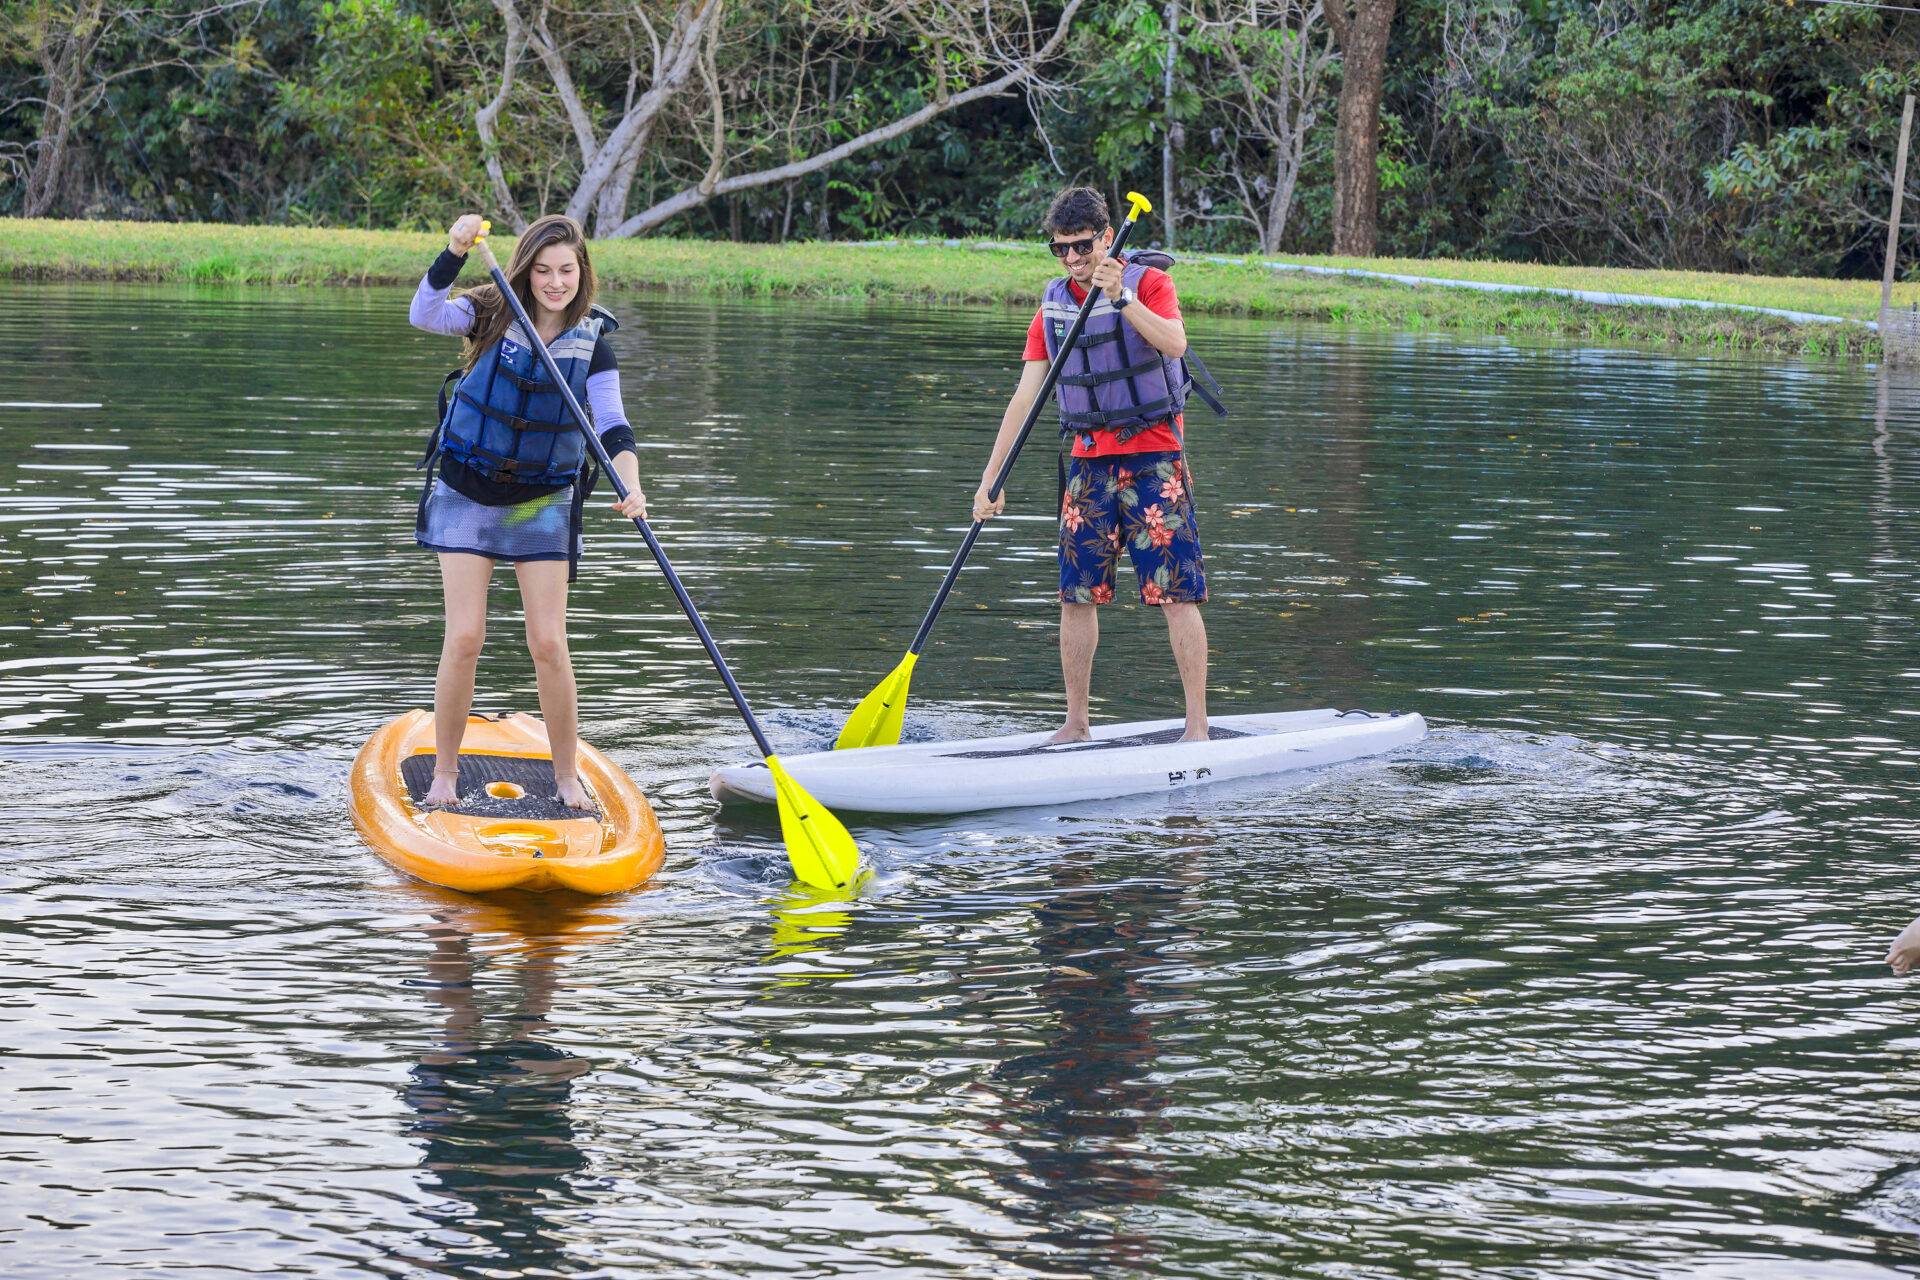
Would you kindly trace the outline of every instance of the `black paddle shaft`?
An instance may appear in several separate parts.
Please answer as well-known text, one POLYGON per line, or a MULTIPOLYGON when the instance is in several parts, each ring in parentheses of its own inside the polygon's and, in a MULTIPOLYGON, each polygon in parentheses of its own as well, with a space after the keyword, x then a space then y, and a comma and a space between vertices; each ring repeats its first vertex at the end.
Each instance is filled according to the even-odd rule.
MULTIPOLYGON (((591 428, 588 417, 487 245, 480 243, 494 283, 527 334, 530 343, 569 409, 591 452, 605 472, 619 498, 625 501, 629 492, 615 470, 602 442, 591 428)), ((772 756, 774 751, 698 611, 653 532, 643 518, 635 517, 633 521, 699 637, 763 756, 772 756)))
MULTIPOLYGON (((1003 491, 1019 455, 1054 389, 1070 354, 1082 333, 1100 292, 1090 287, 1073 324, 1064 338, 1021 428, 999 470, 988 493, 991 502, 1003 491)), ((909 652, 917 656, 921 651, 943 606, 984 526, 984 521, 976 519, 969 530, 909 648, 909 652)), ((1123 223, 1107 256, 1117 258, 1137 220, 1130 215, 1123 223)))

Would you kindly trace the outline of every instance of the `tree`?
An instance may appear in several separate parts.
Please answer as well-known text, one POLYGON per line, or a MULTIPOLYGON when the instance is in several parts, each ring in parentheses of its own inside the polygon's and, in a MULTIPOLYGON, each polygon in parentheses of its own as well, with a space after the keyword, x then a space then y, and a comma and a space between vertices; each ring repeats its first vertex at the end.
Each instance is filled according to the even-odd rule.
POLYGON ((204 37, 212 19, 239 10, 257 10, 261 0, 219 0, 203 5, 143 4, 128 0, 26 0, 0 16, 0 56, 31 63, 38 71, 31 91, 7 104, 6 111, 39 108, 38 136, 13 159, 27 157, 22 212, 27 217, 45 216, 59 204, 77 136, 116 82, 163 66, 192 66, 197 59, 217 59, 232 54, 207 47, 204 37))
POLYGON ((1397 0, 1327 0, 1326 17, 1340 48, 1342 77, 1335 137, 1335 167, 1333 205, 1333 253, 1340 255, 1372 257, 1377 236, 1379 193, 1378 157, 1381 101, 1388 41, 1397 0))
POLYGON ((1572 17, 1561 24, 1553 57, 1527 105, 1492 112, 1515 176, 1507 197, 1512 228, 1561 260, 1649 268, 1732 269, 1730 208, 1715 208, 1705 171, 1736 148, 1743 130, 1741 107, 1756 105, 1755 94, 1721 84, 1727 57, 1718 22, 1703 17, 1662 25, 1603 10, 1598 24, 1572 17))
POLYGON ((1238 196, 1225 206, 1208 199, 1199 220, 1244 223, 1252 229, 1260 253, 1279 252, 1302 171, 1309 157, 1309 140, 1320 111, 1326 71, 1333 59, 1332 37, 1322 22, 1325 11, 1320 0, 1197 0, 1193 13, 1197 23, 1189 48, 1208 57, 1208 73, 1199 78, 1207 84, 1208 118, 1223 122, 1213 131, 1221 140, 1211 164, 1195 171, 1194 181, 1223 184, 1238 196))
POLYGON ((1549 35, 1521 0, 1403 0, 1391 72, 1383 89, 1382 135, 1395 123, 1401 135, 1395 148, 1405 158, 1393 183, 1383 163, 1379 250, 1392 256, 1489 257, 1530 256, 1504 217, 1503 195, 1514 176, 1492 116, 1501 109, 1526 105, 1540 76, 1536 64, 1551 55, 1549 35))
MULTIPOLYGON (((1754 33, 1752 24, 1708 37, 1727 56, 1726 77, 1763 95, 1766 129, 1753 131, 1705 173, 1716 210, 1737 228, 1731 244, 1744 268, 1774 274, 1862 275, 1877 269, 1883 252, 1903 96, 1920 90, 1920 15, 1837 9, 1754 33), (1791 74, 1762 76, 1753 73, 1762 58, 1786 64, 1791 74)), ((1905 200, 1913 208, 1920 167, 1909 162, 1905 200)))
POLYGON ((473 112, 495 201, 516 228, 526 224, 515 182, 500 160, 502 134, 521 76, 537 65, 577 160, 563 210, 607 239, 641 235, 716 198, 800 180, 978 99, 1024 90, 1046 92, 1040 68, 1058 51, 1083 0, 1067 0, 1049 26, 1027 8, 1008 9, 953 0, 828 0, 803 8, 756 4, 751 0, 629 0, 613 24, 599 11, 570 7, 576 0, 492 0, 505 30, 492 92, 473 112), (834 126, 848 115, 838 84, 841 62, 852 69, 867 46, 905 42, 924 59, 923 99, 848 137, 834 126), (653 179, 645 207, 629 214, 633 188, 651 163, 653 179), (697 173, 686 171, 686 152, 703 153, 697 173))

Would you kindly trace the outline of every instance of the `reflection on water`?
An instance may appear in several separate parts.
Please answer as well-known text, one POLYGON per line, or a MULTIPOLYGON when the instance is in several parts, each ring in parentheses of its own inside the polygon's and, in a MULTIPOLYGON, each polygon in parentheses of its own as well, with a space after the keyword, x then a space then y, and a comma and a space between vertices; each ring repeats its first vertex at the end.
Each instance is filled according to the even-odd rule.
MULTIPOLYGON (((1920 1137, 1910 1099, 1920 987, 1885 974, 1885 942, 1916 913, 1920 381, 1904 370, 1191 321, 1237 412, 1192 434, 1210 581, 1211 703, 1222 712, 1321 705, 1419 709, 1435 731, 1391 759, 1092 806, 852 823, 879 872, 851 901, 791 893, 772 813, 714 808, 705 775, 749 742, 638 539, 609 516, 593 527, 571 616, 586 735, 645 785, 668 834, 668 864, 647 891, 590 904, 478 903, 404 881, 360 846, 344 805, 348 761, 373 727, 429 698, 440 624, 434 564, 410 546, 417 451, 448 348, 405 329, 405 292, 1 286, 0 515, 0 1079, 0 1248, 21 1275, 582 1276, 1223 1276, 1850 1279, 1920 1274, 1920 1137)), ((615 297, 655 525, 783 752, 820 748, 903 648, 966 525, 974 475, 1017 373, 1020 314, 615 297)), ((1015 475, 1008 518, 988 528, 917 671, 907 732, 920 739, 1011 732, 1059 717, 1046 451, 1015 475)), ((1104 621, 1094 714, 1111 720, 1177 715, 1181 693, 1157 620, 1128 608, 1104 621)), ((504 641, 482 660, 480 710, 534 706, 531 664, 504 641)), ((514 593, 499 592, 494 635, 513 636, 514 593)))
MULTIPOLYGON (((414 1065, 404 1099, 417 1118, 408 1131, 422 1142, 423 1189, 431 1198, 423 1211, 444 1225, 426 1236, 415 1259, 467 1271, 481 1267, 564 1274, 569 1250, 548 1219, 556 1206, 580 1202, 569 1179, 587 1166, 569 1112, 572 1081, 591 1065, 542 1038, 569 951, 564 940, 534 936, 495 966, 505 987, 503 1008, 482 1008, 471 912, 455 907, 439 912, 424 933, 433 946, 414 980, 445 1013, 438 1043, 414 1065)), ((568 909, 540 904, 519 912, 506 922, 516 933, 568 909)))
MULTIPOLYGON (((1069 852, 1049 874, 1054 892, 1034 909, 1033 947, 1049 974, 1033 990, 1054 1023, 1038 1030, 1044 1048, 1002 1062, 994 1077, 1014 1091, 1008 1122, 1025 1169, 1005 1184, 1026 1201, 1015 1212, 1041 1230, 1032 1240, 1059 1252, 1025 1259, 1041 1274, 1083 1274, 1087 1267, 1149 1269, 1159 1260, 1151 1235, 1128 1229, 1130 1207, 1154 1205, 1166 1193, 1171 1175, 1141 1138, 1173 1098, 1153 1077, 1165 1051, 1162 1041, 1177 1042, 1188 1029, 1141 979, 1165 961, 1165 949, 1198 936, 1176 921, 1191 873, 1170 880, 1104 885, 1093 868, 1069 852)), ((1175 849, 1167 856, 1178 865, 1190 851, 1175 849)))

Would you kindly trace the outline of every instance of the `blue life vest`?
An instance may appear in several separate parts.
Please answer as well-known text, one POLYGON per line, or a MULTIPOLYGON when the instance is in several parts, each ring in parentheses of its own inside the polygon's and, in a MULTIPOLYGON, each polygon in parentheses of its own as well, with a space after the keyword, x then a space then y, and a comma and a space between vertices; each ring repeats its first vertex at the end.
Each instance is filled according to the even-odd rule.
MULTIPOLYGON (((1166 357, 1121 320, 1123 314, 1102 295, 1097 297, 1086 324, 1063 368, 1056 389, 1062 440, 1108 428, 1123 443, 1150 427, 1172 420, 1183 411, 1188 392, 1194 391, 1221 417, 1227 416, 1217 384, 1195 353, 1180 359, 1166 357)), ((1059 346, 1083 305, 1073 297, 1068 276, 1050 281, 1042 300, 1042 327, 1050 359, 1058 357, 1059 346)), ((1175 263, 1171 255, 1156 250, 1125 254, 1122 284, 1136 292, 1147 268, 1168 269, 1175 263)))
MULTIPOLYGON (((438 449, 489 480, 559 487, 573 482, 582 469, 588 451, 564 399, 552 383, 517 320, 500 340, 480 355, 473 367, 461 376, 442 418, 437 441, 438 449)), ((546 345, 577 400, 585 407, 588 372, 598 338, 619 326, 612 314, 595 304, 581 322, 546 345)))

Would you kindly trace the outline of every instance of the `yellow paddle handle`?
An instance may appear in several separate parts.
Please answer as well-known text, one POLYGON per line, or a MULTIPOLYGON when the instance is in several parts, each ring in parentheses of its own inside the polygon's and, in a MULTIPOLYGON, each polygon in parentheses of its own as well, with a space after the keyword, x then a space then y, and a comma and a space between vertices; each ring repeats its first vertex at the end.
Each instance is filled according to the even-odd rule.
POLYGON ((1150 213, 1154 210, 1148 198, 1138 192, 1128 191, 1125 196, 1132 205, 1125 221, 1136 222, 1142 213, 1150 213))
POLYGON ((481 251, 484 261, 490 269, 497 268, 498 263, 486 241, 491 229, 491 222, 483 219, 477 236, 475 240, 475 246, 481 251))

